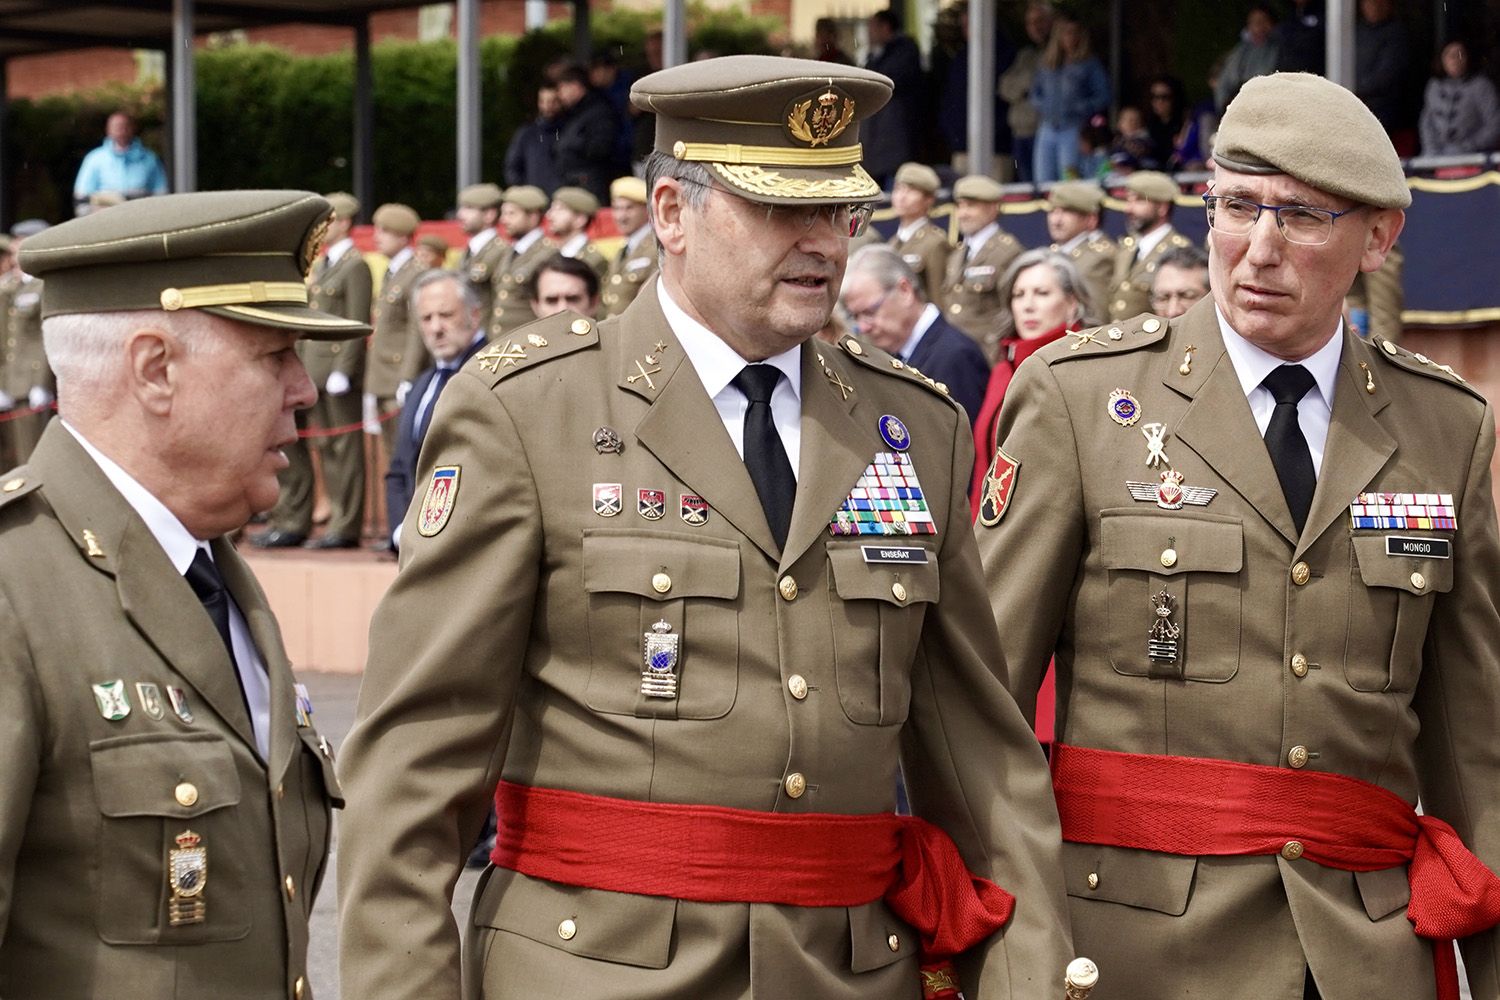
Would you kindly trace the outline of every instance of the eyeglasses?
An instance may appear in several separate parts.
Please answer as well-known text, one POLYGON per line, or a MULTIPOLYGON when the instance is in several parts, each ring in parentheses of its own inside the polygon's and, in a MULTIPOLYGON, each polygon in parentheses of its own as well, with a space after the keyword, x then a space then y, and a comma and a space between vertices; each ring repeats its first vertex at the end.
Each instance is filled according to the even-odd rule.
POLYGON ((1149 299, 1153 305, 1160 305, 1178 302, 1188 306, 1204 297, 1206 293, 1200 289, 1185 289, 1151 294, 1149 299))
POLYGON ((892 291, 890 288, 874 302, 861 310, 856 311, 850 310, 850 316, 857 326, 863 328, 873 321, 892 291))
POLYGON ((1264 211, 1273 211, 1279 231, 1287 241, 1298 245, 1315 246, 1326 244, 1330 238, 1334 220, 1364 207, 1360 205, 1342 212, 1306 206, 1291 205, 1281 206, 1263 205, 1235 197, 1215 195, 1203 195, 1210 227, 1226 235, 1245 236, 1249 234, 1264 211))
POLYGON ((873 205, 868 203, 827 205, 763 205, 741 197, 728 189, 683 178, 676 178, 679 182, 689 184, 728 196, 745 203, 765 210, 767 224, 794 230, 811 230, 816 222, 825 219, 838 238, 849 239, 862 235, 866 231, 873 212, 873 205))

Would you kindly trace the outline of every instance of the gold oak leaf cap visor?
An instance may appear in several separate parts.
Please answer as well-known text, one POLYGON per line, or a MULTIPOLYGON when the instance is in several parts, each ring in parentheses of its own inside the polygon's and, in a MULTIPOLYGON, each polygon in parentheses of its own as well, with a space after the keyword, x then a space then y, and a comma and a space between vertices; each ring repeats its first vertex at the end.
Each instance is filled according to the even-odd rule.
POLYGON ((837 204, 878 198, 881 190, 863 167, 858 124, 882 108, 892 95, 892 80, 874 71, 817 61, 772 56, 736 55, 690 63, 649 74, 632 85, 631 100, 637 108, 657 114, 655 150, 678 159, 704 163, 727 189, 747 199, 766 204, 837 204))
POLYGON ((1312 187, 1358 202, 1384 208, 1407 208, 1412 198, 1397 152, 1377 119, 1354 93, 1322 77, 1301 73, 1277 73, 1248 80, 1225 112, 1214 142, 1214 162, 1227 169, 1245 174, 1285 174, 1312 187))
POLYGON ((197 309, 242 322, 298 332, 311 339, 338 340, 368 335, 369 326, 309 308, 306 278, 322 244, 332 209, 327 199, 307 191, 250 190, 177 194, 135 200, 55 226, 24 242, 19 264, 28 273, 45 279, 42 291, 42 316, 119 311, 197 309))

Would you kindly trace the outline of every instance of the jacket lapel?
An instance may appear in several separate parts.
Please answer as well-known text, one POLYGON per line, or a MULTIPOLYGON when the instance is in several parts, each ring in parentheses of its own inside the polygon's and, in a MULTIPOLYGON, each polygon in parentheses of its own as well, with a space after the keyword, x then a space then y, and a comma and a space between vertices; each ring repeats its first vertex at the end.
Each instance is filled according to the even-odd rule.
POLYGON ((789 567, 824 533, 832 516, 875 454, 868 444, 870 430, 862 432, 851 414, 858 400, 852 392, 846 400, 824 372, 824 362, 819 358, 835 349, 810 342, 802 347, 802 400, 800 452, 797 488, 786 547, 781 560, 782 569, 789 567))
POLYGON ((270 689, 268 774, 279 778, 285 772, 297 740, 295 726, 287 716, 294 711, 295 697, 291 667, 286 657, 281 633, 262 591, 250 570, 231 543, 221 537, 212 543, 213 556, 228 589, 248 626, 255 646, 268 672, 270 689))

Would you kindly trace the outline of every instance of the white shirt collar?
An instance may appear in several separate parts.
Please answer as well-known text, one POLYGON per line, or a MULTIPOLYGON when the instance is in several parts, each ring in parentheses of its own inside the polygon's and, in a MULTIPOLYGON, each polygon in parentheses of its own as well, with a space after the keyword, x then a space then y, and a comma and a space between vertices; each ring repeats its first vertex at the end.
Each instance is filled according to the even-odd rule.
POLYGON ((970 237, 965 237, 964 242, 965 246, 969 248, 967 252, 970 257, 978 253, 989 239, 999 232, 999 224, 998 220, 989 224, 970 237))
POLYGON ((629 235, 627 242, 628 251, 632 253, 637 249, 640 244, 653 230, 649 221, 629 235))
POLYGON ((1090 230, 1079 234, 1057 247, 1058 251, 1064 253, 1069 253, 1091 241, 1099 234, 1099 230, 1090 230))
POLYGON ((897 234, 898 239, 905 242, 914 237, 928 222, 927 217, 921 217, 911 223, 898 227, 897 234))
POLYGON ((393 274, 399 270, 410 259, 414 256, 414 250, 409 244, 391 258, 388 265, 387 273, 393 274))
POLYGON ((912 357, 925 334, 940 315, 940 311, 934 303, 929 302, 917 319, 913 326, 911 334, 899 353, 901 358, 908 361, 912 357))
MULTIPOLYGON (((673 300, 662 281, 657 281, 659 300, 666 319, 710 397, 717 397, 749 362, 742 357, 721 338, 689 315, 673 300)), ((795 397, 800 401, 801 395, 800 345, 773 357, 765 359, 765 363, 782 370, 795 397)))
POLYGON ((471 255, 477 254, 497 236, 497 231, 492 227, 483 230, 470 238, 468 242, 468 250, 471 255))
POLYGON ((543 231, 541 227, 537 227, 516 240, 513 245, 513 250, 516 255, 520 255, 525 253, 539 240, 543 238, 543 231))
POLYGON ((354 245, 352 238, 347 237, 330 246, 327 251, 327 259, 330 266, 336 264, 348 250, 350 250, 354 245))
POLYGON ((117 463, 98 449, 67 421, 61 421, 64 428, 68 430, 101 469, 110 482, 143 521, 160 545, 179 574, 185 574, 199 549, 209 550, 207 543, 197 540, 168 508, 117 463))
POLYGON ((560 246, 558 252, 565 257, 573 258, 577 256, 588 243, 588 235, 586 231, 578 233, 571 237, 560 246))
POLYGON ((1171 233, 1171 227, 1169 223, 1164 223, 1137 239, 1137 259, 1143 259, 1164 239, 1171 233))
MULTIPOLYGON (((1247 398, 1274 369, 1288 362, 1265 351, 1245 339, 1234 330, 1216 304, 1215 311, 1226 349, 1243 390, 1247 398)), ((1298 361, 1314 378, 1323 402, 1331 412, 1343 342, 1343 323, 1341 318, 1334 333, 1327 343, 1312 355, 1298 361)))

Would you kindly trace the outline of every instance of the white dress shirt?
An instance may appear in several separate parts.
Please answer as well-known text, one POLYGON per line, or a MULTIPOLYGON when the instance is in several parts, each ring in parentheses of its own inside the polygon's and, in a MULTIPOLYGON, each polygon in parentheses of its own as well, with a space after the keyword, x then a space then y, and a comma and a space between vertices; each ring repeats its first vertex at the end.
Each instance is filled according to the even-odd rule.
POLYGON ((908 339, 898 353, 900 358, 903 362, 909 363, 924 335, 940 315, 940 311, 936 304, 929 302, 914 324, 908 339))
POLYGON ((568 258, 575 258, 584 248, 588 242, 588 235, 586 231, 576 234, 563 243, 557 250, 561 255, 568 258))
POLYGON ((972 260, 989 240, 999 232, 1000 228, 998 220, 984 227, 973 235, 964 238, 963 243, 965 250, 965 262, 972 260))
POLYGON ((328 247, 326 252, 327 266, 331 267, 338 262, 347 251, 354 247, 354 243, 352 238, 347 237, 328 247))
POLYGON ((1159 243, 1169 235, 1171 228, 1169 224, 1163 223, 1149 232, 1137 238, 1136 260, 1141 260, 1151 253, 1159 243))
POLYGON ((411 245, 407 245, 400 250, 397 254, 390 258, 386 274, 388 278, 397 273, 406 262, 408 260, 414 256, 414 251, 411 245))
POLYGON ((468 251, 471 257, 480 253, 497 235, 497 231, 493 228, 487 228, 471 237, 468 242, 468 251))
MULTIPOLYGON (((1330 424, 1332 407, 1343 340, 1343 325, 1341 319, 1334 334, 1325 345, 1309 357, 1296 362, 1308 370, 1316 382, 1315 391, 1310 389, 1298 404, 1298 422, 1308 445, 1315 471, 1320 471, 1330 424)), ((1270 391, 1260 384, 1272 370, 1288 362, 1262 350, 1236 333, 1216 306, 1216 313, 1226 349, 1245 394, 1260 433, 1264 436, 1275 407, 1275 401, 1270 391)))
POLYGON ((537 227, 524 235, 515 241, 512 248, 515 255, 519 256, 527 252, 537 241, 542 239, 544 235, 542 227, 537 227))
MULTIPOLYGON (((113 460, 100 451, 64 420, 63 425, 94 460, 112 484, 144 522, 152 535, 162 547, 175 570, 184 576, 200 548, 213 557, 209 544, 195 538, 166 506, 113 460)), ((269 759, 269 722, 270 704, 269 677, 242 613, 231 596, 228 601, 231 639, 241 687, 247 702, 257 747, 262 759, 269 759)))
MULTIPOLYGON (((673 301, 663 282, 657 282, 659 300, 669 325, 715 406, 734 446, 744 460, 744 422, 749 403, 745 395, 730 383, 749 364, 723 340, 689 315, 673 301)), ((800 450, 800 401, 801 375, 799 346, 767 359, 764 363, 779 368, 786 377, 778 381, 770 403, 773 421, 781 439, 794 475, 798 475, 800 450)))

